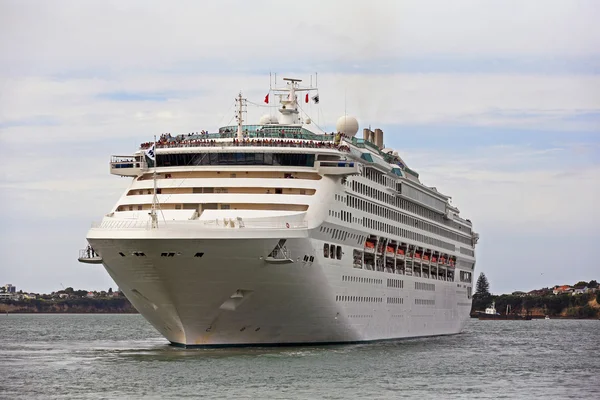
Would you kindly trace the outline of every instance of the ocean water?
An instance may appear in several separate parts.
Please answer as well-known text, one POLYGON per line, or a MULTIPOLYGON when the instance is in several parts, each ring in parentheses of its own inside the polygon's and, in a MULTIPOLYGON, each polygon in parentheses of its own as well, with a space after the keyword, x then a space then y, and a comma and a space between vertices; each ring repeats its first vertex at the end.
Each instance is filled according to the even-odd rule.
POLYGON ((541 399, 600 399, 600 320, 470 321, 461 335, 359 345, 217 349, 183 349, 172 347, 139 315, 22 315, 0 315, 0 399, 157 399, 180 398, 239 399, 471 399, 541 399))

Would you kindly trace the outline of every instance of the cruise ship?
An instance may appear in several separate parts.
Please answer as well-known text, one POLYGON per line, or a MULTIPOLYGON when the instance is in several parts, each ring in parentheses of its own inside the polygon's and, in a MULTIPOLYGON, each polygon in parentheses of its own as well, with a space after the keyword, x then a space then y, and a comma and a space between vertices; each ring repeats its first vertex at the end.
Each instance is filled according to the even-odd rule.
POLYGON ((418 173, 409 167, 395 150, 384 147, 383 131, 364 128, 360 139, 358 119, 346 115, 338 118, 335 133, 325 133, 302 111, 303 100, 319 103, 318 91, 311 85, 304 87, 299 79, 286 79, 281 87, 271 88, 264 102, 278 98, 278 104, 254 126, 243 122, 248 102, 240 94, 236 99, 236 125, 221 127, 218 131, 169 135, 144 143, 130 155, 111 157, 110 173, 133 180, 112 209, 87 232, 88 249, 81 252, 80 262, 101 264, 133 305, 171 344, 185 347, 351 343, 454 334, 462 331, 471 308, 477 236, 470 220, 460 217, 449 196, 423 184, 418 173))

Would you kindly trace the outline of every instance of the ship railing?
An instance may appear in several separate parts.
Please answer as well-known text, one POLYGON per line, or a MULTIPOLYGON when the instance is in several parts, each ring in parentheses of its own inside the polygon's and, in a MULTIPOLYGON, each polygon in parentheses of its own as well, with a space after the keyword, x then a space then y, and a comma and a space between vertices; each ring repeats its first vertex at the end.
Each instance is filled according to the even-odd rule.
MULTIPOLYGON (((216 141, 201 139, 192 139, 179 142, 158 142, 155 147, 162 149, 177 148, 212 147, 263 147, 294 148, 325 149, 337 150, 342 152, 349 153, 351 149, 346 145, 341 145, 326 141, 305 141, 283 140, 279 139, 275 140, 261 139, 247 139, 240 141, 235 139, 231 140, 226 140, 216 141)), ((140 148, 143 150, 152 145, 151 144, 142 144, 140 148)))
POLYGON ((223 228, 240 228, 263 229, 303 229, 308 227, 308 224, 306 220, 300 221, 251 221, 240 218, 223 218, 219 219, 196 221, 199 223, 208 227, 223 228))
MULTIPOLYGON (((199 225, 209 229, 237 228, 240 229, 305 229, 309 226, 307 220, 299 221, 250 221, 239 218, 222 218, 211 220, 200 220, 170 221, 166 222, 158 220, 158 224, 159 228, 171 225, 176 225, 185 224, 186 226, 199 225)), ((151 221, 135 220, 105 220, 100 222, 93 222, 90 228, 97 229, 151 229, 151 221)))

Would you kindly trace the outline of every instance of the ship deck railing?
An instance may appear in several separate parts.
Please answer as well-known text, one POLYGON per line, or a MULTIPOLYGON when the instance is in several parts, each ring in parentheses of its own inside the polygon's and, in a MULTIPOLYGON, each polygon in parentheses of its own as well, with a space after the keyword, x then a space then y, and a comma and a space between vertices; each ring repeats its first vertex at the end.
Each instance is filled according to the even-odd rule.
MULTIPOLYGON (((305 220, 301 221, 250 221, 239 218, 218 218, 220 219, 202 220, 192 220, 170 221, 166 222, 159 219, 158 224, 158 229, 168 227, 171 225, 179 225, 183 224, 187 227, 194 225, 209 229, 230 229, 234 228, 241 229, 306 229, 309 223, 305 220)), ((150 220, 113 220, 115 221, 106 220, 99 222, 92 222, 91 229, 112 229, 116 230, 127 229, 151 229, 152 225, 150 220)))
MULTIPOLYGON (((342 144, 336 144, 332 142, 322 141, 309 141, 274 139, 276 140, 250 139, 239 140, 235 139, 222 141, 218 141, 201 139, 188 139, 190 140, 177 141, 157 142, 155 147, 160 149, 181 148, 210 147, 276 147, 289 148, 330 149, 346 152, 350 152, 349 146, 342 144)), ((152 146, 152 143, 143 143, 140 147, 142 151, 152 146)))

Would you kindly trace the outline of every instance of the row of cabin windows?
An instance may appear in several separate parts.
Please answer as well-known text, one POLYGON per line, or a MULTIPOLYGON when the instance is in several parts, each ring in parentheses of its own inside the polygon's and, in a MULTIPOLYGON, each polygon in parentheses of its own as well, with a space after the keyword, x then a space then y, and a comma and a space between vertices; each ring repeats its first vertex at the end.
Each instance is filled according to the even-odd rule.
POLYGON ((329 244, 325 243, 323 249, 324 257, 326 258, 330 258, 334 259, 341 260, 343 255, 341 246, 337 246, 333 244, 329 244))
POLYGON ((384 298, 378 297, 355 296, 345 296, 339 295, 341 296, 336 296, 336 301, 353 302, 367 302, 382 303, 384 298))
MULTIPOLYGON (((363 195, 367 196, 412 213, 456 229, 460 229, 467 234, 471 234, 471 228, 453 221, 446 220, 442 215, 410 201, 396 197, 354 180, 352 183, 352 190, 363 195)), ((470 240, 465 244, 471 244, 470 240)))
POLYGON ((460 253, 471 256, 474 256, 474 251, 470 249, 465 249, 467 248, 460 247, 460 253))
POLYGON ((387 299, 387 303, 390 304, 403 304, 403 298, 393 297, 388 297, 387 299))
POLYGON ((157 167, 184 166, 224 165, 260 165, 314 167, 315 154, 263 153, 197 153, 193 154, 157 154, 157 167))
POLYGON ((387 286, 390 287, 396 288, 400 288, 400 289, 404 287, 403 282, 404 284, 403 280, 397 279, 387 279, 387 286))
POLYGON ((397 227, 390 224, 367 218, 363 218, 363 225, 369 229, 376 229, 387 233, 396 235, 404 238, 413 240, 424 243, 428 245, 440 247, 450 251, 455 251, 455 245, 429 236, 414 232, 410 230, 397 227))
POLYGON ((415 304, 418 305, 427 305, 432 306, 430 305, 435 305, 435 300, 425 299, 415 299, 415 304))
POLYGON ((365 167, 362 171, 361 175, 366 178, 370 180, 383 186, 386 186, 394 189, 395 185, 396 179, 393 179, 378 171, 371 168, 365 167))
MULTIPOLYGON (((199 187, 192 188, 192 193, 197 194, 216 194, 229 193, 230 188, 199 187)), ((262 193, 258 192, 258 193, 254 190, 256 188, 252 188, 245 193, 251 194, 284 194, 284 188, 264 188, 262 193)), ((148 195, 153 193, 153 189, 145 189, 141 190, 133 191, 127 195, 134 195, 136 194, 141 195, 148 194, 148 195)), ((298 189, 298 193, 301 195, 306 195, 306 189, 298 189)), ((157 187, 157 194, 162 194, 162 189, 157 187)), ((244 193, 243 189, 242 191, 238 190, 241 188, 235 188, 238 189, 235 193, 244 193)), ((287 188, 285 190, 289 192, 295 189, 287 188)), ((185 193, 179 193, 182 194, 187 194, 185 193)))
POLYGON ((426 283, 422 282, 415 282, 415 289, 418 290, 435 291, 435 284, 426 283))
POLYGON ((361 235, 353 234, 340 229, 329 228, 321 226, 319 231, 332 236, 332 239, 344 241, 349 238, 356 240, 357 244, 361 244, 365 241, 366 237, 361 235))
POLYGON ((400 223, 418 228, 465 244, 472 245, 472 239, 458 234, 438 226, 395 210, 364 200, 354 196, 347 196, 347 205, 350 207, 362 210, 400 223))
POLYGON ((343 275, 342 277, 342 281, 345 282, 368 283, 366 284, 381 284, 383 283, 382 279, 370 278, 354 276, 349 276, 343 275))

